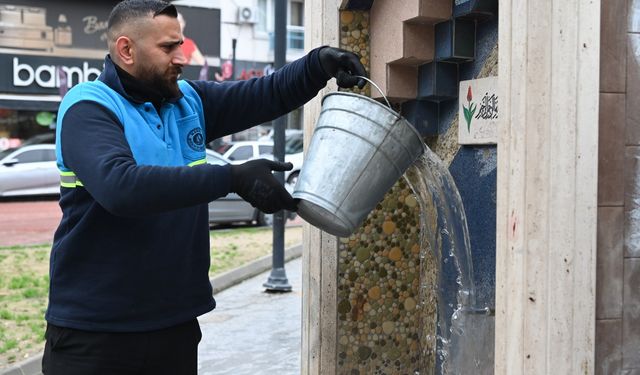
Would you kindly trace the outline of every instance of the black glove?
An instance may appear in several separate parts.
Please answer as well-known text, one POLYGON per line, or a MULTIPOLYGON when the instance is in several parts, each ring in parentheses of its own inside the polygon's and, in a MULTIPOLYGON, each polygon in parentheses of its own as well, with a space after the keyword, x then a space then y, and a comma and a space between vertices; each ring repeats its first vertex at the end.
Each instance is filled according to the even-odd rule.
POLYGON ((293 168, 293 164, 273 161, 265 159, 252 160, 238 165, 231 165, 231 190, 239 195, 253 206, 266 213, 273 213, 282 209, 286 209, 293 212, 297 211, 297 203, 287 191, 283 185, 273 176, 272 171, 287 171, 293 168))
POLYGON ((324 71, 331 77, 335 77, 339 87, 346 88, 350 88, 357 85, 361 90, 367 82, 363 79, 356 76, 366 76, 366 71, 359 58, 355 53, 332 47, 322 47, 319 51, 319 57, 320 63, 324 71))

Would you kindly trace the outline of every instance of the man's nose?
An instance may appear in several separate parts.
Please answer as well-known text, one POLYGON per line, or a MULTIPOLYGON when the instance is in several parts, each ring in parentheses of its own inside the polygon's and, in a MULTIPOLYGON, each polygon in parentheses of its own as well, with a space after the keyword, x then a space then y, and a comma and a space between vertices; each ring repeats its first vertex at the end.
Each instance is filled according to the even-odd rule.
POLYGON ((172 64, 175 65, 183 66, 187 64, 188 62, 182 50, 182 48, 177 48, 175 54, 173 55, 172 64))

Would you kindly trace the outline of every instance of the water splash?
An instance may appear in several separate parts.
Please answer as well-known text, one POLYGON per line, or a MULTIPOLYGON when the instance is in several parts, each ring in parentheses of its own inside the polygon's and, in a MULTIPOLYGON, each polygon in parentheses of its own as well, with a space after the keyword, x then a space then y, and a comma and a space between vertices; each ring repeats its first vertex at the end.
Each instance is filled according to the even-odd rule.
MULTIPOLYGON (((489 309, 476 307, 475 290, 470 242, 465 213, 461 197, 452 176, 442 162, 426 145, 425 152, 410 168, 404 176, 418 199, 421 210, 420 218, 421 224, 420 306, 424 312, 429 303, 437 303, 437 332, 424 332, 422 339, 420 374, 428 374, 434 367, 439 374, 491 374, 493 370, 493 319, 489 319, 489 309), (437 268, 436 280, 430 280, 425 268, 429 256, 433 257, 433 262, 437 268), (437 361, 435 366, 430 359, 434 354, 437 361), (436 296, 436 301, 428 301, 432 294, 436 296)), ((422 319, 427 319, 427 314, 422 313, 422 319)))

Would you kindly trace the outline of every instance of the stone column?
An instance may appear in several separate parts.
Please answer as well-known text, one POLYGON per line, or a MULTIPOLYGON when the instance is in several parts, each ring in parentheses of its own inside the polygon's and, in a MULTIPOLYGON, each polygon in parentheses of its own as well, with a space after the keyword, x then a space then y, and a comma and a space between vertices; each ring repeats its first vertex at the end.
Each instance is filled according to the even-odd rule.
MULTIPOLYGON (((338 245, 337 238, 321 231, 308 224, 304 224, 303 233, 303 259, 302 286, 303 290, 302 317, 302 359, 301 374, 336 374, 337 350, 336 326, 337 318, 337 267, 338 245)), ((339 46, 339 19, 338 10, 342 0, 306 0, 305 5, 305 46, 307 50, 323 45, 339 46)), ((309 145, 315 124, 320 112, 322 96, 338 89, 333 79, 321 93, 304 107, 304 144, 309 145)))
POLYGON ((594 370, 595 280, 596 253, 599 59, 600 1, 564 0, 500 0, 499 33, 499 75, 502 95, 498 157, 496 308, 496 374, 592 374, 594 370))

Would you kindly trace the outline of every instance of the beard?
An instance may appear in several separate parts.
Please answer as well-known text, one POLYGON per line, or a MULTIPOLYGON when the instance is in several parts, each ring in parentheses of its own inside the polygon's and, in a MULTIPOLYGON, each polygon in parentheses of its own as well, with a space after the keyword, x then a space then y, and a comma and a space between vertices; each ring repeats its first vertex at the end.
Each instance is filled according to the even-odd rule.
POLYGON ((138 75, 139 79, 148 87, 154 90, 164 98, 174 98, 180 96, 181 93, 177 81, 182 72, 181 67, 171 67, 163 72, 153 69, 153 67, 149 67, 147 68, 143 68, 138 75))

